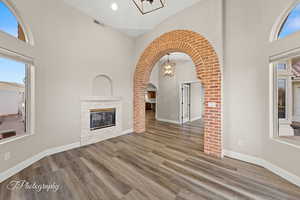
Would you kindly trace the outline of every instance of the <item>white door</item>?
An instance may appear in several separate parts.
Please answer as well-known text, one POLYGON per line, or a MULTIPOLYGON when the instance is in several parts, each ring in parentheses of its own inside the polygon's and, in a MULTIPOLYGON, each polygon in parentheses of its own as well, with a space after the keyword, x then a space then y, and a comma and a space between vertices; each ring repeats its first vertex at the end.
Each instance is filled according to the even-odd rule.
POLYGON ((292 120, 300 122, 300 86, 296 86, 295 88, 294 101, 294 119, 292 120))
POLYGON ((182 87, 182 118, 181 116, 182 120, 182 123, 185 123, 189 121, 190 119, 190 84, 183 84, 182 87))

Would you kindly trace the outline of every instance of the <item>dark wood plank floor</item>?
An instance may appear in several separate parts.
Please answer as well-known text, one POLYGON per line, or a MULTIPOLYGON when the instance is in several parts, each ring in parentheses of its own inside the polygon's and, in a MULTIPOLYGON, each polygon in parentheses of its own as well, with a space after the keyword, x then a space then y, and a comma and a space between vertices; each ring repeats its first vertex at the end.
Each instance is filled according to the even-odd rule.
POLYGON ((0 184, 0 200, 17 200, 21 199, 32 200, 69 200, 120 200, 192 200, 211 199, 215 200, 222 199, 276 199, 280 200, 291 199, 300 200, 300 188, 291 184, 263 168, 228 158, 221 160, 209 157, 202 152, 203 146, 203 128, 200 121, 193 123, 188 123, 182 126, 155 121, 152 117, 147 119, 147 131, 143 134, 130 134, 88 146, 53 155, 43 159, 22 171, 8 180, 0 184), (6 186, 14 180, 25 180, 32 184, 59 184, 61 188, 56 192, 43 190, 39 192, 23 189, 10 191, 6 186))

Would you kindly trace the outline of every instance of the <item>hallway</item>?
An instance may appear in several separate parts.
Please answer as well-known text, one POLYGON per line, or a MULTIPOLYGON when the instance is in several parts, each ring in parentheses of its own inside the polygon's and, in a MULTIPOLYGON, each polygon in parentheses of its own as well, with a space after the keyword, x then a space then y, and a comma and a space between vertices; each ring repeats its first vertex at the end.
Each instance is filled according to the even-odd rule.
POLYGON ((155 120, 155 113, 151 111, 147 111, 146 114, 146 133, 155 135, 160 141, 165 139, 169 140, 171 137, 173 142, 174 140, 174 145, 177 146, 181 143, 180 148, 192 148, 198 151, 200 150, 203 151, 204 130, 203 121, 199 120, 192 122, 188 122, 182 125, 173 124, 159 121, 155 120))

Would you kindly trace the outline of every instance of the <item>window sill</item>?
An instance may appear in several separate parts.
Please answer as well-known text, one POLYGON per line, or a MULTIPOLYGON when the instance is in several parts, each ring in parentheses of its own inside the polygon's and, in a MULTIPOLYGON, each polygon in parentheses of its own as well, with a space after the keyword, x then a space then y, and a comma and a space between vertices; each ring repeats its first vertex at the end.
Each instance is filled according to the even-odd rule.
POLYGON ((300 149, 300 136, 294 136, 280 137, 276 136, 278 137, 273 137, 272 139, 280 143, 282 143, 293 147, 298 148, 300 149))
POLYGON ((11 142, 23 139, 33 135, 34 134, 25 134, 23 135, 15 136, 8 138, 0 140, 0 145, 6 144, 11 142))

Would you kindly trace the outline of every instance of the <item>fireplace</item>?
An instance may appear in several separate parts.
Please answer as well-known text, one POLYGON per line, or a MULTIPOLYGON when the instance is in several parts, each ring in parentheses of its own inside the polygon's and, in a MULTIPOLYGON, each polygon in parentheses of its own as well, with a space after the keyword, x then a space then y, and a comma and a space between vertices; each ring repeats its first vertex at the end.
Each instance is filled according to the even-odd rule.
POLYGON ((109 108, 105 109, 91 109, 90 112, 90 130, 92 131, 105 128, 116 126, 116 108, 109 108))
POLYGON ((119 97, 108 97, 90 96, 85 97, 81 97, 81 142, 81 146, 92 144, 108 139, 119 136, 123 134, 122 129, 122 99, 119 97))

